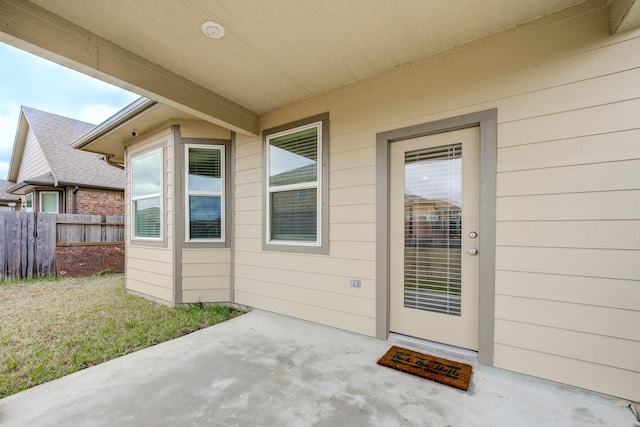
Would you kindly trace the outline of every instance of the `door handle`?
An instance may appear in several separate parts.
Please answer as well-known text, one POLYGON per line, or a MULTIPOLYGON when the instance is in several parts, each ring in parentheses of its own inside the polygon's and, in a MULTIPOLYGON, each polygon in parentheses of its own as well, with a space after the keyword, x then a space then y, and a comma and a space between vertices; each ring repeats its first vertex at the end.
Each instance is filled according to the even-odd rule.
POLYGON ((478 252, 479 251, 475 248, 471 248, 467 250, 470 255, 476 255, 478 252))

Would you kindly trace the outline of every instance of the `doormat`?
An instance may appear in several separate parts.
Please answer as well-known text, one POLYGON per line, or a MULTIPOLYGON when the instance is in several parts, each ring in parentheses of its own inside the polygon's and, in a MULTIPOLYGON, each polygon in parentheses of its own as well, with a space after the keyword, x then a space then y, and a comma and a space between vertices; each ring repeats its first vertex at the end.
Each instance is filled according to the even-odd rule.
POLYGON ((395 346, 392 346, 382 358, 377 363, 400 371, 415 375, 450 386, 466 391, 468 390, 472 369, 470 365, 424 354, 395 346))

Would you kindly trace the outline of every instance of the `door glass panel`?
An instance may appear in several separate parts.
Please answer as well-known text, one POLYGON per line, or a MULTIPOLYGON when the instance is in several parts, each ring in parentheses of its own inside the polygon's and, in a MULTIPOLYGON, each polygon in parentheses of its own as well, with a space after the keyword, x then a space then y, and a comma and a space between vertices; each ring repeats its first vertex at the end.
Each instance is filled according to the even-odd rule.
POLYGON ((462 144, 453 144, 445 146, 409 151, 405 153, 404 235, 404 307, 461 316, 461 258, 462 144))

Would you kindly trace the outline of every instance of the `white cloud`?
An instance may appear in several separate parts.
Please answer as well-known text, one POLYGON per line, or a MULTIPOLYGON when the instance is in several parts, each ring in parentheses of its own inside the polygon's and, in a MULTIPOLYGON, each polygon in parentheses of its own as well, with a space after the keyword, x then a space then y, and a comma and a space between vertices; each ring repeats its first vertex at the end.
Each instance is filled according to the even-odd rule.
POLYGON ((2 115, 0 115, 0 179, 6 179, 15 137, 20 108, 17 104, 15 108, 11 108, 7 110, 15 110, 2 115))
POLYGON ((8 175, 9 164, 8 162, 0 161, 0 179, 6 179, 8 175))

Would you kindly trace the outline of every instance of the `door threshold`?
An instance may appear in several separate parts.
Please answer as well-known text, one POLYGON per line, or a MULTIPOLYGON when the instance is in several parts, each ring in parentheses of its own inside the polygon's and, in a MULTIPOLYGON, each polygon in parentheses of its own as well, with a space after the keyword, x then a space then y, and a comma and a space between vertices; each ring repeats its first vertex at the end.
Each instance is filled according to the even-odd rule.
POLYGON ((478 363, 478 355, 477 351, 470 350, 441 343, 426 340, 396 333, 390 333, 388 339, 389 342, 395 345, 406 347, 431 355, 469 364, 475 367, 478 363))

